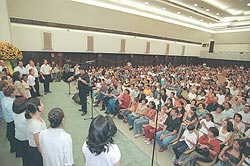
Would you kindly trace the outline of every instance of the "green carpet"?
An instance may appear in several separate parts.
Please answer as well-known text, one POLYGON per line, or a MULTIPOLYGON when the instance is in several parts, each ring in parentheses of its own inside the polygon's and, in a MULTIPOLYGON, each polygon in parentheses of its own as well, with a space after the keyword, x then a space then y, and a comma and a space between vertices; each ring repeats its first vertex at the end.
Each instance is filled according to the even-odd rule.
MULTIPOLYGON (((92 120, 85 120, 80 114, 82 113, 77 110, 81 107, 78 104, 74 103, 72 99, 71 100, 72 95, 65 94, 68 92, 68 85, 63 82, 57 83, 51 83, 51 88, 52 93, 45 95, 41 98, 43 102, 45 107, 42 116, 46 123, 49 128, 49 123, 47 117, 48 113, 52 108, 59 107, 63 109, 65 114, 65 120, 63 123, 63 127, 67 132, 71 134, 73 142, 73 151, 75 166, 79 166, 84 165, 84 158, 81 150, 83 142, 85 141, 87 136, 89 125, 92 120)), ((121 151, 122 157, 122 162, 121 162, 123 166, 151 166, 151 158, 135 145, 125 134, 118 131, 114 139, 116 144, 118 144, 121 151)), ((5 137, 6 128, 6 124, 2 121, 0 124, 0 158, 2 162, 0 165, 3 166, 21 166, 21 159, 15 159, 14 155, 9 153, 9 146, 7 141, 5 137)), ((91 117, 90 106, 88 106, 89 110, 87 115, 83 117, 91 117)), ((72 85, 71 92, 76 92, 76 90, 72 85)), ((94 117, 99 113, 94 111, 94 117)), ((41 89, 40 92, 43 92, 41 85, 41 89)), ((157 164, 154 165, 157 166, 157 164)))

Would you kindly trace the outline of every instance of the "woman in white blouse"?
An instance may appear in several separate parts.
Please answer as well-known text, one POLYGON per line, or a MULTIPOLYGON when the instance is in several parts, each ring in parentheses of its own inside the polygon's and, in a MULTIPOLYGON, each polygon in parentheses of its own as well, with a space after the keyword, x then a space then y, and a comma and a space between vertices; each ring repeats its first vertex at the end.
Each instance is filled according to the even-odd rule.
POLYGON ((72 139, 70 134, 66 133, 64 129, 62 129, 62 123, 64 120, 64 113, 62 109, 58 108, 54 108, 49 112, 48 117, 50 124, 50 128, 47 129, 40 132, 39 137, 40 148, 43 159, 43 165, 46 166, 72 166, 74 163, 73 159, 72 144, 72 139))
POLYGON ((85 162, 85 166, 120 166, 121 154, 119 148, 116 144, 113 143, 113 138, 114 134, 118 131, 111 117, 107 116, 105 117, 101 115, 99 115, 93 119, 90 125, 89 132, 87 139, 87 140, 83 145, 82 150, 86 160, 85 162))
POLYGON ((232 122, 228 120, 224 120, 222 123, 222 125, 223 126, 219 127, 219 136, 217 137, 220 142, 221 149, 223 149, 223 147, 228 146, 232 146, 230 145, 229 144, 231 139, 233 135, 233 126, 232 122))
POLYGON ((44 107, 40 99, 36 98, 31 98, 28 103, 27 105, 27 109, 25 114, 25 118, 28 119, 27 122, 27 136, 29 144, 28 151, 30 162, 31 165, 38 166, 42 166, 43 164, 42 157, 40 152, 39 135, 39 134, 41 131, 46 129, 46 125, 44 121, 41 117, 44 107))
POLYGON ((27 105, 27 100, 23 97, 19 97, 21 98, 16 98, 13 103, 13 107, 12 108, 14 113, 13 115, 15 127, 16 148, 16 157, 22 157, 23 166, 29 166, 28 150, 28 146, 27 133, 27 121, 25 118, 25 113, 27 105))
POLYGON ((234 128, 234 131, 236 138, 240 138, 244 136, 245 129, 245 125, 242 121, 242 115, 238 113, 235 113, 232 120, 231 120, 233 124, 234 128))

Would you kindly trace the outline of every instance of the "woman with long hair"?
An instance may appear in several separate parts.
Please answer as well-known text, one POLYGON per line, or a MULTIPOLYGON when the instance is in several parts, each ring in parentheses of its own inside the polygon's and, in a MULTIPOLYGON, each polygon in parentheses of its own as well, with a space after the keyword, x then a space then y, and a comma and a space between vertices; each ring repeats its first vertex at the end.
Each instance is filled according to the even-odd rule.
POLYGON ((42 155, 41 157, 40 149, 39 138, 39 134, 41 131, 46 129, 46 125, 44 121, 41 117, 44 107, 40 99, 36 98, 31 98, 28 103, 27 105, 27 109, 25 115, 26 120, 27 118, 27 136, 29 144, 28 151, 29 156, 30 160, 30 164, 36 166, 42 166, 43 164, 42 155))
POLYGON ((235 139, 232 146, 228 146, 224 147, 218 157, 219 159, 219 161, 216 166, 230 166, 234 165, 241 166, 245 158, 244 152, 244 148, 245 144, 244 140, 239 139, 235 139))
POLYGON ((48 119, 50 123, 50 128, 47 129, 40 132, 39 137, 39 141, 42 157, 43 155, 43 162, 44 166, 71 166, 74 164, 73 157, 72 146, 72 142, 71 135, 65 132, 65 131, 62 127, 62 123, 64 120, 64 113, 62 109, 60 108, 54 108, 49 112, 48 117, 48 119))
POLYGON ((87 141, 83 144, 82 151, 84 155, 86 160, 85 162, 85 166, 120 166, 121 154, 119 148, 114 142, 113 138, 115 134, 117 131, 117 129, 111 117, 109 116, 104 117, 103 115, 99 115, 93 119, 90 125, 89 129, 89 133, 87 139, 87 141))

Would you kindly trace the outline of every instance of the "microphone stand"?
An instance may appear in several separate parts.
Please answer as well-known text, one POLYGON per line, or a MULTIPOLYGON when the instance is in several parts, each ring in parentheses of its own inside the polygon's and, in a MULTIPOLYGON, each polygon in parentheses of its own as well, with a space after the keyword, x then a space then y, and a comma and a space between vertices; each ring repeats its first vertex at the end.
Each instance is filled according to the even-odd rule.
POLYGON ((91 117, 85 118, 83 119, 85 120, 87 120, 91 119, 92 121, 93 117, 93 107, 94 109, 93 105, 94 101, 93 97, 92 93, 93 95, 92 91, 93 93, 92 84, 92 78, 91 76, 90 82, 91 88, 89 92, 90 93, 91 103, 91 117))
POLYGON ((162 104, 161 102, 162 98, 161 89, 162 89, 161 78, 161 74, 159 73, 157 77, 160 84, 160 88, 159 86, 160 90, 159 88, 160 94, 159 109, 156 110, 156 117, 155 128, 154 137, 153 148, 152 155, 151 166, 154 166, 154 158, 155 154, 156 140, 156 132, 158 124, 158 120, 159 112, 161 112, 161 108, 162 104))

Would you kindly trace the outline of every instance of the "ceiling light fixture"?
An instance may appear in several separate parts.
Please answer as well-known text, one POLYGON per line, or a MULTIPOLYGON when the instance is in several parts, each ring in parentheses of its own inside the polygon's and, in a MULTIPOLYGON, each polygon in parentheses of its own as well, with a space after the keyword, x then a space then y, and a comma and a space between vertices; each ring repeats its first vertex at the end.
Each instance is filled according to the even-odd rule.
POLYGON ((250 3, 249 3, 246 5, 250 7, 250 3))
POLYGON ((198 4, 194 4, 194 6, 198 6, 198 4))
POLYGON ((181 14, 181 12, 177 12, 177 14, 181 14))
POLYGON ((210 11, 210 9, 206 9, 206 11, 210 11))
POLYGON ((200 19, 201 23, 203 20, 204 19, 200 19))
POLYGON ((147 5, 150 3, 146 2, 144 3, 147 5))
POLYGON ((216 13, 217 16, 221 14, 220 13, 216 13))
POLYGON ((166 10, 166 8, 164 7, 161 9, 166 10))
POLYGON ((190 16, 188 17, 192 18, 192 16, 190 16))

